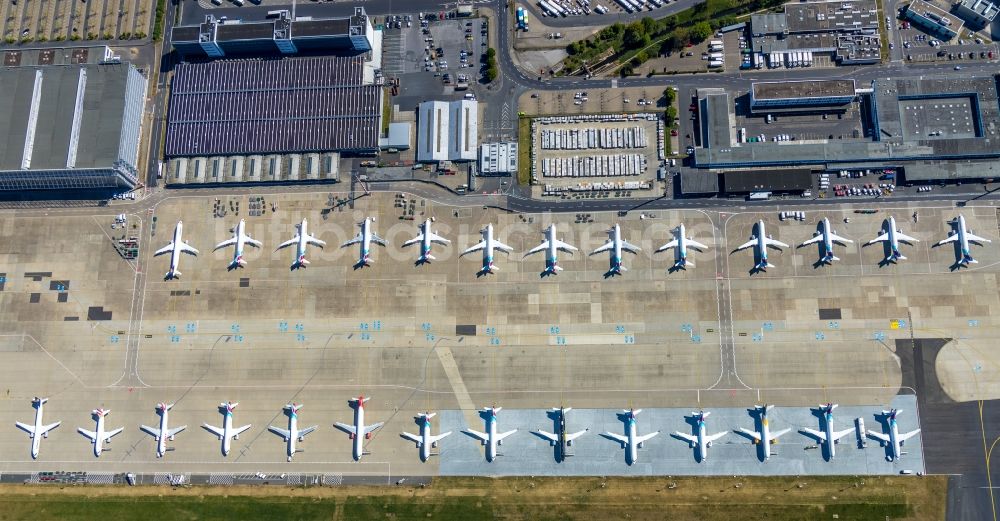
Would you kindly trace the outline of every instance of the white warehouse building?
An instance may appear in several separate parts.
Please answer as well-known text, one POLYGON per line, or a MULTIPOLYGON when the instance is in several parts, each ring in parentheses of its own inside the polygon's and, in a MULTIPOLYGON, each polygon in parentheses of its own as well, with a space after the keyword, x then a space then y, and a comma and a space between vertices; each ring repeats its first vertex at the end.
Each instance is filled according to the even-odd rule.
POLYGON ((474 161, 478 159, 478 102, 473 100, 460 100, 451 102, 435 101, 428 101, 420 104, 418 110, 417 161, 424 162, 453 161, 474 161))

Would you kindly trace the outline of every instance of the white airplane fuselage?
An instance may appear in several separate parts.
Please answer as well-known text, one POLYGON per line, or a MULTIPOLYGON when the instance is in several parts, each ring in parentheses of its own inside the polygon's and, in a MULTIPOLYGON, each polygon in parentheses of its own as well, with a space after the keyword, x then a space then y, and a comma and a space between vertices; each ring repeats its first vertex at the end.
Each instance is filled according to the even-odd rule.
POLYGON ((421 244, 420 260, 425 261, 430 260, 432 246, 431 235, 432 237, 431 226, 431 219, 426 219, 423 225, 423 234, 421 244))
POLYGON ((554 274, 557 272, 558 252, 558 240, 555 226, 551 225, 546 231, 548 246, 546 249, 546 271, 554 274))
POLYGON ((890 246, 890 259, 894 260, 902 257, 899 248, 899 242, 896 231, 897 227, 894 217, 890 216, 889 219, 889 223, 888 238, 890 246))
POLYGON ((432 431, 431 421, 428 417, 424 416, 421 426, 421 434, 420 459, 424 462, 428 461, 431 455, 431 449, 434 442, 431 441, 432 431))
POLYGON ((182 252, 181 245, 182 245, 183 221, 178 221, 175 228, 173 239, 173 247, 171 252, 170 267, 168 275, 172 277, 178 270, 180 256, 182 252))
POLYGON ((835 437, 835 432, 833 426, 833 417, 832 408, 828 407, 824 410, 825 431, 827 448, 829 452, 829 456, 831 460, 835 457, 835 448, 836 444, 835 437))
POLYGON ((638 462, 638 444, 635 440, 637 435, 636 418, 632 413, 629 413, 626 423, 626 434, 628 441, 626 451, 626 458, 628 466, 638 462))
POLYGON ((610 270, 613 272, 620 272, 622 267, 622 243, 620 225, 616 223, 613 228, 612 237, 613 244, 610 265, 610 270))
POLYGON ((768 257, 765 225, 763 220, 758 221, 757 238, 756 236, 757 243, 756 247, 760 258, 759 266, 767 266, 768 262, 768 257))
POLYGON ((287 442, 287 454, 288 460, 290 462, 296 452, 297 452, 296 445, 297 440, 300 436, 297 424, 297 413, 294 408, 289 411, 289 417, 288 430, 289 436, 287 442))
POLYGON ((157 447, 156 451, 157 457, 163 457, 167 449, 167 441, 168 437, 165 433, 169 431, 168 421, 169 409, 165 407, 161 409, 160 425, 159 426, 160 433, 157 440, 157 447))
POLYGON ((894 414, 890 415, 888 420, 890 444, 891 446, 891 456, 893 460, 899 459, 902 453, 901 444, 899 440, 898 425, 894 414))
POLYGON ((224 456, 228 455, 231 450, 231 442, 233 438, 232 429, 232 410, 227 407, 224 414, 222 448, 222 452, 224 456))
POLYGON ((493 228, 492 224, 488 224, 485 230, 483 253, 483 262, 482 267, 483 271, 492 273, 494 256, 494 241, 493 228))
POLYGON ((37 458, 39 454, 41 439, 49 437, 47 433, 40 435, 36 433, 42 432, 43 424, 43 412, 44 402, 39 402, 36 408, 36 411, 34 425, 34 430, 35 434, 32 435, 31 451, 31 455, 33 459, 37 458))
POLYGON ((771 456, 771 445, 772 443, 768 417, 765 409, 761 414, 761 423, 760 442, 763 446, 763 452, 765 460, 771 456))
POLYGON ((833 251, 834 244, 831 238, 832 230, 828 218, 823 218, 823 228, 822 232, 823 236, 824 258, 822 259, 826 262, 832 261, 834 256, 833 251))
POLYGON ((299 226, 299 231, 298 242, 296 248, 296 264, 300 265, 304 265, 308 242, 308 224, 306 219, 303 219, 299 226))
POLYGON ((699 454, 702 460, 707 460, 708 456, 708 452, 709 442, 706 441, 706 424, 704 415, 700 415, 697 422, 697 442, 699 454))
POLYGON ((244 266, 243 255, 247 237, 245 233, 245 222, 242 218, 238 224, 234 233, 234 237, 236 240, 234 256, 232 263, 235 266, 244 266))
POLYGON ((958 219, 957 232, 961 250, 962 258, 961 263, 966 264, 976 262, 972 257, 967 234, 966 222, 964 216, 959 215, 958 219))
POLYGON ((489 441, 486 446, 486 458, 488 462, 493 462, 497 456, 496 422, 497 422, 496 410, 492 410, 489 414, 487 420, 487 431, 486 433, 489 441))
POLYGON ((359 400, 355 410, 354 420, 355 434, 353 437, 353 447, 352 451, 353 457, 356 461, 359 461, 363 455, 363 445, 364 439, 368 436, 365 432, 364 414, 364 402, 359 400))
POLYGON ((105 416, 111 411, 98 410, 96 416, 96 428, 95 430, 96 436, 93 442, 93 450, 95 457, 99 457, 103 451, 103 446, 105 435, 105 416))
POLYGON ((676 239, 677 241, 677 259, 675 264, 680 267, 683 267, 687 265, 687 242, 685 225, 682 223, 678 226, 676 239))

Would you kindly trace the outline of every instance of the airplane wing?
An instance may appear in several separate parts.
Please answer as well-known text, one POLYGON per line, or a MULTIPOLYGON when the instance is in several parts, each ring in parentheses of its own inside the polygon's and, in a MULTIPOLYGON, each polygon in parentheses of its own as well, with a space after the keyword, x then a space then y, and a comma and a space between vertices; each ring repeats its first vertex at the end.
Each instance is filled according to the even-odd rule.
POLYGON ((404 247, 419 243, 423 240, 424 236, 423 232, 412 239, 406 241, 401 245, 404 247))
MULTIPOLYGON (((807 240, 803 242, 802 242, 800 246, 806 246, 812 244, 814 244, 822 240, 823 238, 822 234, 818 234, 807 240)), ((831 236, 831 240, 833 238, 832 234, 831 236)))
POLYGON ((897 230, 896 235, 898 240, 914 242, 920 242, 919 240, 912 237, 908 236, 897 230))
POLYGON ((300 439, 307 435, 308 434, 314 431, 319 427, 317 426, 312 426, 304 429, 300 430, 298 434, 300 439))
POLYGON ((436 243, 444 245, 450 244, 450 240, 444 238, 432 232, 429 236, 430 241, 436 243))
POLYGON ((716 440, 721 438, 727 434, 729 433, 725 431, 714 434, 710 435, 707 435, 705 438, 706 442, 713 442, 716 440))
POLYGON ((558 437, 554 434, 541 430, 536 431, 531 431, 535 434, 555 444, 558 440, 558 437))
POLYGON ((507 253, 513 252, 513 248, 505 244, 495 240, 493 242, 494 248, 498 249, 507 253))
POLYGON ((697 437, 687 434, 680 432, 674 432, 673 435, 676 438, 680 439, 689 443, 693 444, 697 443, 697 437))
POLYGON ((431 443, 434 443, 446 437, 451 434, 451 431, 447 431, 436 436, 430 436, 429 439, 431 443))
POLYGON ((837 241, 845 243, 853 243, 853 240, 848 239, 837 235, 831 232, 829 236, 832 241, 837 241))
POLYGON ((364 430, 364 434, 367 434, 373 432, 377 429, 383 426, 383 422, 379 422, 371 425, 365 426, 364 430))
POLYGON ((471 429, 467 429, 463 431, 463 432, 471 436, 480 440, 485 444, 489 438, 487 434, 471 429))
POLYGON ((463 256, 470 253, 484 249, 486 244, 484 240, 482 242, 470 247, 462 252, 459 256, 463 256))
POLYGON ((556 240, 556 248, 568 253, 571 253, 579 249, 567 243, 556 240))
POLYGON ((220 439, 222 439, 224 435, 224 430, 220 428, 208 425, 209 424, 203 424, 202 427, 208 431, 216 435, 220 439))
POLYGON ((341 245, 342 248, 348 246, 361 242, 363 238, 363 234, 362 233, 358 233, 355 237, 347 241, 341 245))
POLYGON ((761 436, 759 432, 748 430, 750 429, 743 428, 739 428, 738 431, 744 434, 753 438, 759 442, 761 440, 761 436))
POLYGON ((821 442, 826 442, 826 434, 823 432, 808 428, 803 428, 800 432, 821 442))
POLYGON ((28 433, 33 437, 34 435, 34 427, 33 425, 29 425, 19 422, 15 422, 16 426, 21 429, 28 433))
POLYGON ((289 430, 279 428, 272 426, 268 426, 268 430, 280 436, 287 441, 291 435, 289 430))
POLYGON ((966 237, 968 241, 981 242, 989 243, 992 241, 975 235, 970 232, 966 231, 966 237))
POLYGON ((87 430, 82 428, 78 428, 78 432, 88 438, 92 440, 96 440, 97 436, 95 432, 87 430))
POLYGON ((566 437, 567 442, 570 442, 578 438, 587 432, 588 432, 588 430, 584 430, 571 434, 567 434, 566 437))
POLYGON ((549 241, 542 241, 539 245, 531 249, 524 254, 525 257, 545 250, 549 245, 549 241))
POLYGON ((158 256, 172 251, 174 247, 174 243, 172 242, 162 248, 154 252, 154 256, 158 256))
POLYGON ((386 246, 386 241, 382 238, 375 234, 372 234, 371 239, 371 241, 377 244, 382 246, 386 246))
POLYGON ((181 251, 190 254, 194 255, 198 255, 199 251, 185 243, 182 243, 180 246, 181 251))
POLYGON ((158 440, 160 436, 160 429, 144 425, 140 425, 140 430, 152 436, 158 440))
POLYGON ((756 237, 752 237, 749 241, 743 244, 736 248, 737 251, 745 249, 753 246, 757 244, 757 239, 756 237))
POLYGON ((103 441, 107 441, 111 439, 113 437, 120 433, 124 430, 124 426, 120 428, 116 429, 109 432, 105 432, 103 437, 103 441))
POLYGON ((678 246, 679 242, 678 240, 674 239, 657 249, 655 252, 658 253, 678 246))
POLYGON ((237 241, 235 237, 221 242, 217 245, 214 247, 213 251, 230 246, 235 245, 237 241))
POLYGON ((636 254, 642 249, 628 242, 623 241, 621 245, 622 249, 631 253, 636 254))
POLYGON ((955 233, 951 234, 946 238, 936 243, 936 245, 942 245, 953 242, 957 241, 958 237, 958 233, 955 233))
POLYGON ((773 443, 773 440, 777 440, 777 438, 791 431, 790 427, 785 429, 771 433, 771 438, 773 443))
POLYGON ((245 243, 258 248, 262 247, 262 242, 251 238, 249 236, 245 238, 245 243))
POLYGON ((638 443, 642 443, 651 439, 659 434, 659 431, 655 431, 645 435, 635 437, 635 441, 638 445, 638 443))
POLYGON ((237 436, 242 433, 251 428, 252 424, 249 424, 235 429, 233 429, 233 433, 234 437, 237 436))
POLYGON ((833 433, 833 441, 835 442, 841 438, 845 436, 854 432, 855 432, 855 429, 844 429, 846 430, 838 431, 833 433))
POLYGON ((871 437, 879 440, 884 443, 889 443, 890 441, 889 436, 878 432, 869 431, 865 433, 871 437))
POLYGON ((406 432, 404 432, 400 435, 405 439, 407 439, 416 443, 419 447, 422 442, 422 440, 419 436, 406 432))
POLYGON ((517 432, 517 428, 503 433, 500 433, 495 435, 496 439, 498 442, 511 435, 517 432))
POLYGON ((310 235, 306 237, 308 245, 309 244, 311 244, 316 246, 322 248, 326 246, 326 244, 324 241, 317 239, 314 235, 310 235))
POLYGON ((297 243, 299 240, 299 236, 296 235, 295 237, 278 245, 275 251, 282 249, 297 243))
POLYGON ((592 255, 606 251, 610 250, 613 247, 614 243, 613 241, 608 241, 608 242, 594 250, 589 254, 592 255))
POLYGON ((901 445, 907 440, 920 432, 920 429, 917 429, 904 434, 898 434, 897 437, 901 445))
POLYGON ((354 426, 345 424, 338 422, 334 422, 334 426, 352 435, 356 435, 356 430, 354 426))
POLYGON ((873 239, 866 244, 873 244, 877 242, 882 242, 888 240, 888 233, 884 233, 873 239))
POLYGON ((178 433, 186 429, 186 425, 185 425, 171 429, 168 430, 165 434, 165 436, 170 437, 174 436, 178 433))
POLYGON ((616 442, 617 442, 624 446, 628 443, 628 438, 625 436, 608 432, 606 432, 601 435, 616 442))
POLYGON ((708 247, 700 243, 690 239, 687 239, 687 242, 688 246, 695 247, 693 248, 706 250, 709 248, 708 247))
POLYGON ((768 246, 784 248, 789 248, 790 246, 780 241, 773 239, 769 238, 765 238, 765 245, 768 246))

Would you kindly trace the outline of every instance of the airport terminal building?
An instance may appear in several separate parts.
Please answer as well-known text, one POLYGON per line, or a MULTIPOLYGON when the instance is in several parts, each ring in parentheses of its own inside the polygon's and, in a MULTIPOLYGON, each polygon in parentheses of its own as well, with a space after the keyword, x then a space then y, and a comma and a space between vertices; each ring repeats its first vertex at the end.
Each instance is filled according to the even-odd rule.
POLYGON ((274 17, 261 21, 230 20, 207 15, 202 23, 196 25, 174 26, 172 33, 172 45, 185 58, 207 57, 212 58, 272 55, 294 55, 313 52, 348 54, 358 54, 372 51, 376 46, 377 35, 363 7, 356 7, 353 16, 342 18, 315 19, 308 17, 293 19, 288 11, 282 10, 274 17))
POLYGON ((792 83, 755 84, 749 94, 751 110, 749 114, 736 114, 732 100, 740 95, 719 88, 697 90, 700 146, 694 151, 693 164, 701 169, 728 169, 784 167, 825 169, 901 167, 906 182, 926 182, 946 180, 982 180, 996 177, 1000 156, 1000 108, 998 104, 998 78, 990 76, 970 78, 879 79, 864 87, 853 87, 850 80, 815 81, 803 86, 792 83), (783 130, 809 117, 813 135, 801 134, 790 140, 783 130), (854 133, 832 134, 840 131, 850 118, 856 119, 854 133), (768 124, 758 125, 766 117, 768 124))
POLYGON ((135 66, 117 60, 98 49, 53 49, 4 51, 5 68, 0 69, 0 119, 5 125, 4 138, 0 140, 0 190, 117 189, 132 189, 140 183, 138 168, 142 119, 148 80, 135 66), (72 57, 67 61, 56 59, 65 53, 72 57))

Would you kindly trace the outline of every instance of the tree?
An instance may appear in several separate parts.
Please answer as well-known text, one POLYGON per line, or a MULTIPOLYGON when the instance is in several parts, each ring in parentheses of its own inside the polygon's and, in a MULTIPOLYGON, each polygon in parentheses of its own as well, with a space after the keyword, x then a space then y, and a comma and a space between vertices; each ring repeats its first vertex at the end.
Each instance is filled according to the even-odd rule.
POLYGON ((656 33, 659 27, 659 25, 657 21, 650 17, 645 17, 641 19, 641 23, 647 35, 651 35, 656 33))
POLYGON ((692 43, 699 43, 705 40, 713 34, 712 26, 707 22, 699 22, 690 29, 690 39, 692 43))
POLYGON ((491 60, 495 59, 496 55, 496 53, 495 49, 491 47, 487 49, 486 54, 487 60, 491 60))
POLYGON ((493 82, 496 78, 498 74, 498 71, 495 65, 487 68, 485 72, 484 76, 487 82, 493 82))
POLYGON ((667 88, 664 92, 665 103, 668 107, 673 105, 673 103, 676 99, 676 92, 671 88, 667 88))
POLYGON ((650 41, 650 37, 641 21, 635 21, 626 28, 624 35, 623 42, 626 48, 635 49, 649 45, 650 41))

